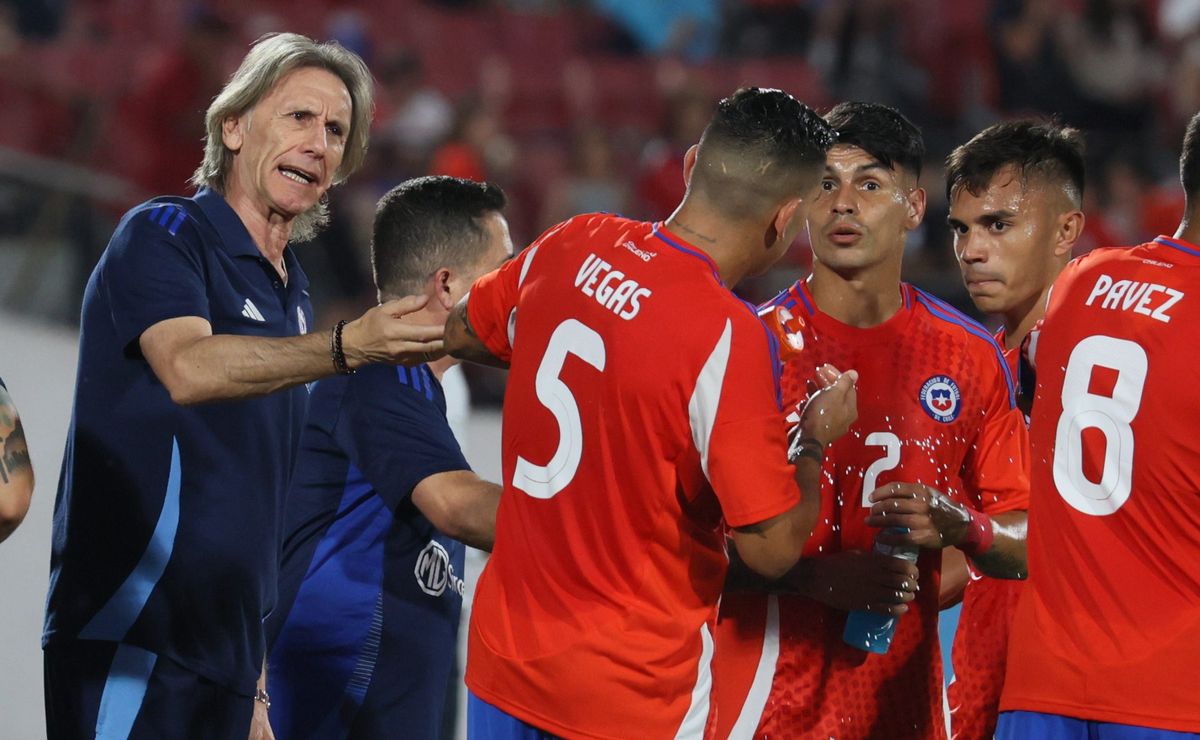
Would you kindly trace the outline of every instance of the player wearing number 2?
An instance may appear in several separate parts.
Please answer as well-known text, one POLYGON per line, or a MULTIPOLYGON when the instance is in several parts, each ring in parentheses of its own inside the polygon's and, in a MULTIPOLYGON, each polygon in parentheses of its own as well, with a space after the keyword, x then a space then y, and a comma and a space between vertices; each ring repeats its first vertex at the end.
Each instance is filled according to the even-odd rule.
POLYGON ((999 347, 985 330, 939 300, 899 280, 906 236, 923 218, 926 197, 918 182, 924 149, 919 130, 895 110, 876 104, 842 103, 825 116, 839 136, 829 154, 819 196, 807 216, 814 256, 813 273, 762 308, 762 314, 776 327, 785 351, 784 403, 797 398, 822 362, 859 370, 858 418, 850 432, 825 449, 822 512, 801 562, 781 586, 789 593, 733 592, 723 596, 716 646, 718 737, 944 738, 940 657, 937 631, 940 548, 954 544, 971 550, 984 571, 1004 576, 1019 575, 1024 563, 1024 511, 1027 501, 1026 430, 999 347), (848 613, 859 609, 903 614, 887 654, 868 654, 842 641, 848 613), (870 552, 875 538, 922 547, 916 565, 870 552), (879 532, 889 524, 910 529, 906 535, 879 532))
MULTIPOLYGON (((1081 207, 1085 172, 1082 136, 1077 130, 1051 123, 1026 120, 994 124, 954 150, 947 161, 947 195, 950 206, 948 222, 953 232, 955 253, 966 285, 977 309, 1000 316, 1003 325, 994 337, 1003 350, 1018 387, 1018 406, 1028 410, 1034 388, 1031 368, 1019 361, 1020 345, 1044 313, 1046 293, 1069 259, 1085 220, 1081 207)), ((983 577, 956 549, 943 552, 942 604, 962 598, 963 605, 954 642, 954 678, 948 689, 953 740, 982 740, 993 737, 1003 681, 1010 622, 1023 582, 983 577)))
POLYGON ((1188 208, 1177 233, 1133 248, 1098 249, 1069 264, 1053 287, 1042 328, 1031 337, 1030 358, 1038 373, 1031 428, 1032 460, 1029 554, 1030 577, 1014 617, 997 738, 1165 738, 1200 732, 1200 697, 1192 668, 1200 663, 1200 512, 1200 438, 1193 428, 1200 416, 1200 388, 1195 381, 1194 352, 1200 320, 1200 245, 1200 118, 1188 123, 1180 166, 1188 208))
POLYGON ((477 281, 447 323, 447 348, 455 356, 509 365, 502 452, 504 483, 492 556, 479 582, 469 631, 468 732, 471 738, 545 737, 634 738, 702 737, 709 713, 711 629, 727 566, 723 518, 743 562, 767 576, 778 577, 794 565, 815 518, 819 449, 852 420, 853 374, 841 376, 813 403, 829 404, 805 416, 796 470, 789 466, 785 422, 779 406, 774 341, 752 310, 725 287, 767 268, 787 249, 803 221, 803 202, 812 194, 832 137, 828 126, 808 108, 779 90, 746 89, 722 101, 698 144, 685 156, 686 199, 663 225, 596 214, 576 217, 552 229, 510 263, 477 281), (796 473, 803 474, 807 496, 797 489, 796 473))

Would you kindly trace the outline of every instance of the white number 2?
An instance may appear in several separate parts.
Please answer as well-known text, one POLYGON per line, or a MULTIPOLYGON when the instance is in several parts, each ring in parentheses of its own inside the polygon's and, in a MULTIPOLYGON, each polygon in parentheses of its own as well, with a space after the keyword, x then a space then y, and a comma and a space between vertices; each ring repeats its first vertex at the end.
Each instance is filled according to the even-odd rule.
POLYGON ((575 319, 566 319, 554 330, 536 374, 535 389, 538 400, 555 416, 560 438, 557 448, 547 464, 539 466, 518 454, 513 477, 513 486, 531 496, 540 499, 550 499, 565 488, 575 476, 581 460, 583 447, 583 433, 578 404, 570 389, 559 377, 568 354, 573 354, 602 372, 606 362, 606 350, 602 338, 597 332, 575 319))
POLYGON ((868 497, 876 488, 879 475, 897 467, 900 461, 901 443, 900 439, 893 432, 873 432, 866 437, 865 444, 871 446, 877 446, 884 447, 884 456, 874 461, 864 473, 862 493, 862 506, 870 508, 872 504, 868 497))
POLYGON ((1131 424, 1139 410, 1148 368, 1148 360, 1144 349, 1134 342, 1101 335, 1084 338, 1072 351, 1066 367, 1061 396, 1063 410, 1057 425, 1053 472, 1054 482, 1059 493, 1068 504, 1084 514, 1102 516, 1113 514, 1124 505, 1131 493, 1135 441, 1131 424), (1084 458, 1083 430, 1097 428, 1103 435, 1105 443, 1101 479, 1098 483, 1088 479, 1083 470, 1084 458), (1117 374, 1111 396, 1091 393, 1090 384, 1095 366, 1113 369, 1117 374))

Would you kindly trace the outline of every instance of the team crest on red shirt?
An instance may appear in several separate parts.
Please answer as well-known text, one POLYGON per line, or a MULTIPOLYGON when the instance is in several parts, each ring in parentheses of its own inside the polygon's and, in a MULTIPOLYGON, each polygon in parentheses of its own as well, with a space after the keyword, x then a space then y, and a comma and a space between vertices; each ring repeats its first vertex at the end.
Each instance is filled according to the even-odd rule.
POLYGON ((945 375, 936 375, 925 381, 920 390, 919 397, 922 408, 935 420, 942 423, 951 423, 958 417, 961 405, 961 394, 958 386, 953 379, 945 375))

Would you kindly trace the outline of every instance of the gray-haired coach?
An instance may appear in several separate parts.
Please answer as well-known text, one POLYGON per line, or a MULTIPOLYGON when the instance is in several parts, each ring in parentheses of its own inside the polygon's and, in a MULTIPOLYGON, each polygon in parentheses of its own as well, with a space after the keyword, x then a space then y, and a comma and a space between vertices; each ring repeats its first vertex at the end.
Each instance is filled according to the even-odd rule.
POLYGON ((324 195, 363 163, 372 111, 372 80, 361 59, 336 44, 319 44, 295 34, 261 38, 208 110, 205 156, 193 179, 200 189, 194 197, 158 197, 126 213, 89 280, 84 297, 74 411, 55 508, 50 586, 44 635, 46 706, 49 738, 268 738, 262 619, 274 608, 282 507, 307 400, 303 383, 373 362, 418 363, 441 351, 440 330, 398 320, 424 303, 412 298, 388 302, 330 331, 309 334, 312 318, 305 277, 288 242, 310 238, 327 218, 324 195))

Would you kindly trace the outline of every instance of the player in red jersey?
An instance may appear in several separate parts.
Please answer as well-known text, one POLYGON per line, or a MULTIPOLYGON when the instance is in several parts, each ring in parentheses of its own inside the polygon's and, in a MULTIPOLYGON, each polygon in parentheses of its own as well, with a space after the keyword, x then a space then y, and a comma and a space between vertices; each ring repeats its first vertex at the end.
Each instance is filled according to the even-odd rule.
POLYGON ((1069 264, 1054 285, 1042 326, 1031 335, 1029 356, 1038 373, 1030 436, 1033 463, 1028 554, 1030 576, 1013 620, 997 738, 1142 738, 1193 737, 1200 732, 1200 697, 1193 670, 1200 662, 1200 510, 1200 439, 1193 430, 1200 413, 1200 389, 1195 380, 1194 352, 1200 313, 1200 114, 1187 127, 1180 165, 1187 207, 1177 234, 1134 247, 1097 249, 1069 264))
MULTIPOLYGON (((947 196, 950 206, 948 222, 953 232, 955 252, 968 290, 978 310, 999 315, 1003 324, 995 336, 1018 386, 1018 406, 1026 410, 1032 400, 1032 372, 1019 361, 1021 343, 1044 313, 1046 293, 1069 259, 1085 222, 1081 207, 1085 173, 1082 136, 1077 130, 1051 123, 1025 120, 994 124, 954 150, 946 162, 947 196)), ((955 548, 947 548, 943 554, 941 597, 944 606, 961 598, 963 603, 953 647, 954 677, 948 689, 952 740, 982 740, 993 737, 1003 681, 1010 620, 1023 582, 985 577, 955 548)))
POLYGON ((858 369, 858 421, 825 451, 821 514, 801 560, 778 593, 739 591, 724 594, 716 643, 718 702, 715 733, 718 737, 823 738, 917 738, 945 736, 937 622, 940 549, 950 544, 972 548, 979 567, 996 575, 1020 575, 1024 560, 1024 512, 1027 496, 1026 431, 999 348, 985 329, 939 300, 899 280, 906 234, 921 223, 926 197, 918 182, 924 147, 916 127, 892 108, 873 104, 842 103, 825 116, 840 138, 829 154, 819 196, 807 215, 814 252, 813 272, 760 310, 776 328, 787 352, 783 380, 785 402, 801 397, 817 366, 827 362, 858 369), (878 656, 847 645, 842 636, 849 611, 872 610, 902 614, 889 652, 878 656), (875 538, 922 547, 916 566, 871 552, 875 538), (908 527, 908 534, 880 533, 884 526, 908 527))
POLYGON ((795 470, 788 463, 786 425, 779 407, 775 343, 751 308, 726 287, 769 267, 789 246, 803 222, 802 201, 811 196, 833 134, 816 114, 783 91, 742 89, 721 103, 700 142, 686 156, 687 196, 663 225, 598 214, 579 216, 551 229, 516 259, 478 281, 447 323, 447 350, 460 357, 510 366, 504 411, 502 495, 493 554, 479 582, 468 636, 469 735, 474 738, 567 736, 592 738, 701 737, 709 714, 711 631, 727 567, 723 521, 729 524, 738 556, 758 573, 778 578, 795 564, 818 510, 819 449, 852 420, 853 373, 834 379, 828 407, 807 415, 796 448, 803 457, 795 470), (796 472, 806 475, 807 496, 797 490, 796 472))

